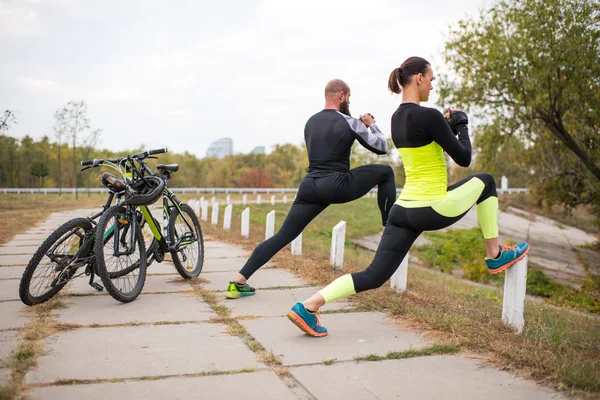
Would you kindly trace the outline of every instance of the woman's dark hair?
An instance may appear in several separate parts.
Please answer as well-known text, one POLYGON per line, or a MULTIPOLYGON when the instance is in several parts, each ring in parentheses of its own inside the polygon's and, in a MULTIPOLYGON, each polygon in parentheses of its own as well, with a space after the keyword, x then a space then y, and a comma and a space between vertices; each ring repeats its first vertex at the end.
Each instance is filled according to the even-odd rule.
POLYGON ((388 81, 388 88, 393 93, 400 94, 404 86, 410 82, 410 77, 413 75, 421 74, 425 75, 430 64, 428 61, 420 57, 411 57, 403 62, 401 66, 393 70, 388 81))

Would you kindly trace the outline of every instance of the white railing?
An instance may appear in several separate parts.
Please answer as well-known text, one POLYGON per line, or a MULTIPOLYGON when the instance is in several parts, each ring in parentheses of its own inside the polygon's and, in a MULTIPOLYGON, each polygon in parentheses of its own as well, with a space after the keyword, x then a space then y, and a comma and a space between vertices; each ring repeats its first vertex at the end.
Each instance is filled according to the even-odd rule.
MULTIPOLYGON (((255 194, 264 193, 268 194, 275 193, 297 193, 298 188, 182 188, 172 187, 170 188, 174 193, 194 194, 207 193, 216 194, 218 193, 233 194, 237 193, 242 194, 246 193, 255 194)), ((64 193, 75 193, 75 188, 0 188, 0 193, 9 194, 9 193, 24 194, 52 194, 61 192, 64 193)), ((497 192, 501 194, 526 193, 528 188, 509 188, 505 189, 497 188, 497 192)), ((93 187, 95 188, 78 188, 77 193, 107 193, 109 189, 93 187)), ((377 193, 377 189, 372 189, 368 194, 373 194, 377 193)), ((396 191, 398 194, 402 192, 402 188, 397 188, 396 191)))

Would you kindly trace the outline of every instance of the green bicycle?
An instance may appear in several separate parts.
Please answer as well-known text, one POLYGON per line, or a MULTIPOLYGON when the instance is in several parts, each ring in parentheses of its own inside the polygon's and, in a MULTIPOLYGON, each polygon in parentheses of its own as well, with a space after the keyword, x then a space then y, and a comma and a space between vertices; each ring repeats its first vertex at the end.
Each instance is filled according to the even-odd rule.
POLYGON ((169 188, 167 184, 172 174, 178 170, 178 165, 157 165, 158 174, 154 174, 143 160, 154 154, 165 153, 167 149, 158 149, 114 160, 106 159, 84 161, 81 165, 89 167, 107 166, 120 172, 126 181, 117 180, 115 176, 108 174, 107 179, 111 185, 125 183, 126 188, 123 202, 108 208, 102 215, 96 228, 97 234, 109 238, 110 243, 98 241, 94 244, 97 270, 107 291, 116 299, 123 302, 133 301, 142 290, 145 279, 146 266, 154 261, 162 262, 168 252, 177 271, 185 280, 197 277, 201 272, 204 260, 204 245, 202 233, 198 218, 190 206, 181 202, 169 188), (148 263, 130 264, 120 262, 120 257, 127 256, 133 251, 131 244, 136 242, 136 236, 141 235, 143 241, 142 228, 150 229, 153 238, 145 253, 148 263), (162 195, 163 201, 162 211, 163 229, 151 213, 149 206, 158 200, 162 195), (132 273, 136 273, 136 280, 132 282, 132 273))

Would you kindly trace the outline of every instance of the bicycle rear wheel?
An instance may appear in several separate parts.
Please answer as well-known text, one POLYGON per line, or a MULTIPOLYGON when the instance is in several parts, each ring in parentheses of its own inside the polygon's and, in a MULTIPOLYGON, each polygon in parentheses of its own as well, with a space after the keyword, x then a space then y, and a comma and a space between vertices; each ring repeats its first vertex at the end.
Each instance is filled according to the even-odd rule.
POLYGON ((200 274, 203 267, 204 255, 204 243, 200 224, 196 215, 190 206, 182 203, 181 208, 182 212, 185 216, 185 221, 182 215, 175 211, 171 213, 168 228, 170 245, 178 244, 177 250, 171 252, 171 256, 176 269, 183 278, 188 279, 196 277, 200 274), (191 226, 191 230, 188 222, 191 226))
POLYGON ((130 228, 134 222, 135 214, 122 206, 115 205, 107 209, 103 214, 96 228, 96 239, 94 247, 96 258, 97 271, 108 293, 117 300, 125 303, 135 300, 142 290, 146 279, 146 254, 143 236, 140 227, 136 224, 135 232, 130 228))
POLYGON ((75 218, 65 223, 58 228, 42 243, 29 262, 20 281, 19 294, 23 303, 30 306, 42 303, 48 300, 58 293, 73 276, 78 268, 87 264, 92 247, 90 242, 93 229, 92 225, 87 218, 75 218))

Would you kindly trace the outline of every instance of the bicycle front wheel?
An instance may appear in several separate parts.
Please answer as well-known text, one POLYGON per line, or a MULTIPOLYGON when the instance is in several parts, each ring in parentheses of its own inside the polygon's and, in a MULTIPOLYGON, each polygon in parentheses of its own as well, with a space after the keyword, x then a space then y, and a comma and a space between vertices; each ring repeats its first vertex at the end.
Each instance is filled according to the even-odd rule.
POLYGON ((87 241, 87 252, 85 247, 86 240, 91 240, 92 225, 87 218, 77 218, 66 222, 54 231, 40 246, 29 262, 20 281, 19 294, 23 303, 30 306, 45 302, 58 293, 73 276, 77 268, 87 264, 89 254, 92 250, 91 244, 87 241))
POLYGON ((97 271, 108 293, 117 300, 125 303, 135 300, 142 290, 146 279, 146 254, 143 235, 139 226, 134 220, 137 216, 122 206, 115 205, 108 208, 102 215, 96 228, 95 253, 96 257, 97 271), (134 225, 137 229, 131 229, 134 225))
POLYGON ((170 245, 176 245, 176 250, 171 252, 171 257, 178 272, 184 279, 190 279, 199 276, 203 267, 204 257, 204 243, 200 224, 196 215, 190 206, 186 204, 181 204, 181 208, 182 214, 176 211, 171 213, 168 226, 170 245))

